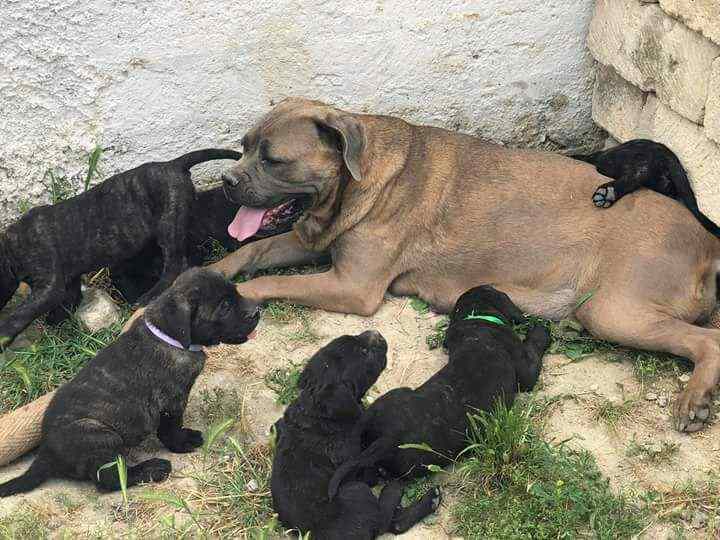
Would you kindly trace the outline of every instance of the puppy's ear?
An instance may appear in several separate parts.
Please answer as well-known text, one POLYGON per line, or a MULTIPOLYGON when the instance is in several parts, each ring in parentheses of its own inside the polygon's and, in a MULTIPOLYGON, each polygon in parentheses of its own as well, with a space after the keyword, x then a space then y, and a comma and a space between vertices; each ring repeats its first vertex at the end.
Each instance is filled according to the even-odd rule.
POLYGON ((344 385, 331 383, 321 386, 316 392, 314 398, 314 403, 316 410, 320 412, 320 416, 324 418, 339 420, 353 420, 359 418, 362 413, 362 409, 348 387, 344 385))
POLYGON ((353 178, 357 181, 362 181, 361 161, 361 157, 366 145, 364 129, 362 125, 354 115, 337 111, 333 111, 322 118, 316 120, 318 124, 321 128, 329 129, 339 135, 342 145, 343 158, 345 165, 353 178))
POLYGON ((194 290, 180 292, 171 288, 167 290, 148 307, 145 316, 164 333, 180 342, 184 348, 188 348, 192 341, 192 322, 196 305, 194 297, 198 291, 194 290))

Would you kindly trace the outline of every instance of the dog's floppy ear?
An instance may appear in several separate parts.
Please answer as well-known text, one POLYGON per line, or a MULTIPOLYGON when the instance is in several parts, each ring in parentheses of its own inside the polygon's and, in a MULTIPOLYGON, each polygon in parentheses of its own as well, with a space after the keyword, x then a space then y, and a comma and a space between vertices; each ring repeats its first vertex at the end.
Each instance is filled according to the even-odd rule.
POLYGON ((362 413, 362 409, 350 390, 346 385, 333 383, 329 383, 319 387, 315 393, 314 398, 314 405, 316 410, 320 412, 320 416, 324 418, 342 420, 351 420, 359 418, 362 413))
POLYGON ((167 290, 147 308, 146 315, 153 324, 166 334, 181 343, 184 348, 188 348, 192 342, 192 322, 196 304, 193 297, 199 291, 193 290, 179 292, 171 288, 167 290))
POLYGON ((361 157, 366 145, 363 126, 353 114, 338 111, 334 111, 316 120, 320 127, 331 130, 339 135, 342 143, 343 160, 347 168, 354 180, 358 181, 362 181, 361 161, 361 157))

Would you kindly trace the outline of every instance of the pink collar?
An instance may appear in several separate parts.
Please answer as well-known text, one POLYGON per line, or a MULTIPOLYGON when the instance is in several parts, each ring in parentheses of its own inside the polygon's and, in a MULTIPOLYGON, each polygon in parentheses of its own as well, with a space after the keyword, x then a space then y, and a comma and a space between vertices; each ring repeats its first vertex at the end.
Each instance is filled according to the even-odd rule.
MULTIPOLYGON (((153 334, 159 339, 165 343, 169 345, 179 349, 186 350, 185 348, 180 342, 166 334, 154 325, 151 322, 144 318, 145 324, 149 331, 153 334)), ((195 345, 191 344, 187 349, 189 351, 195 352, 202 351, 202 345, 195 345)))

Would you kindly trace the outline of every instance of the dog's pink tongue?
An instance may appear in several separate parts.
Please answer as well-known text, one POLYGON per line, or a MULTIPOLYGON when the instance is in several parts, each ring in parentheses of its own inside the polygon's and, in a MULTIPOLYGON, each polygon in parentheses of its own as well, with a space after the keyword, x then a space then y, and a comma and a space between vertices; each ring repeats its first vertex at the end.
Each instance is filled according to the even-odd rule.
POLYGON ((256 234, 260 228, 263 219, 267 210, 242 206, 238 211, 236 215, 228 227, 228 234, 239 241, 242 241, 256 234))

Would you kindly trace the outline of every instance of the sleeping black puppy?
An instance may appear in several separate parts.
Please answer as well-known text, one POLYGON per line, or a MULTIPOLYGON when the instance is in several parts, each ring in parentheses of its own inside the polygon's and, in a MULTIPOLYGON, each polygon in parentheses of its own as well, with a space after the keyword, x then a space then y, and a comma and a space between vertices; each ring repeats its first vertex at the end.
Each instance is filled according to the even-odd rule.
MULTIPOLYGON (((180 275, 172 285, 147 307, 143 317, 112 344, 98 353, 73 379, 57 390, 43 418, 41 443, 36 459, 23 475, 0 485, 0 498, 29 491, 51 478, 67 478, 93 481, 101 491, 118 490, 120 485, 117 468, 100 468, 118 457, 126 448, 135 446, 153 432, 171 452, 181 453, 190 452, 204 443, 200 432, 182 427, 184 413, 189 393, 204 365, 205 355, 201 347, 225 343, 245 343, 259 321, 258 305, 242 298, 231 283, 209 269, 191 269, 180 275)), ((151 459, 127 468, 127 485, 164 480, 171 472, 171 462, 161 459, 151 459)))
POLYGON ((490 411, 499 399, 510 407, 517 392, 532 390, 539 376, 543 354, 550 342, 549 332, 542 326, 534 326, 522 342, 514 332, 511 324, 524 322, 524 316, 505 294, 489 286, 480 286, 465 292, 458 300, 451 314, 446 336, 446 345, 449 355, 448 363, 417 389, 397 388, 383 395, 368 407, 361 421, 363 453, 345 463, 335 474, 329 486, 329 497, 333 496, 346 475, 356 470, 380 466, 393 478, 428 474, 427 464, 448 465, 467 445, 467 414, 474 411, 490 411), (399 444, 428 444, 434 452, 411 449, 400 449, 399 444))
POLYGON ((112 177, 82 194, 57 204, 33 208, 0 235, 0 310, 14 294, 20 280, 31 286, 32 294, 12 312, 0 318, 0 346, 11 341, 36 318, 47 313, 49 322, 61 321, 80 301, 80 275, 132 257, 151 241, 157 242, 163 255, 163 272, 158 282, 139 301, 143 304, 164 290, 187 266, 187 227, 195 192, 189 170, 193 166, 212 159, 239 159, 240 153, 229 150, 207 149, 190 153, 168 162, 149 163, 112 177))
POLYGON ((290 528, 311 533, 314 540, 337 539, 371 539, 385 532, 402 533, 436 509, 440 499, 439 490, 433 490, 417 503, 405 509, 398 509, 402 495, 402 486, 396 482, 388 484, 377 499, 366 483, 350 479, 341 486, 336 498, 330 502, 327 496, 328 483, 337 467, 360 453, 360 435, 356 424, 362 413, 360 400, 377 379, 386 364, 387 343, 378 332, 369 331, 357 336, 342 336, 321 349, 309 361, 299 379, 300 395, 287 409, 283 417, 275 425, 277 439, 271 479, 273 505, 282 523, 290 528))
POLYGON ((720 228, 700 211, 685 170, 676 155, 664 145, 650 140, 639 139, 629 141, 609 149, 588 155, 575 155, 570 157, 593 164, 600 173, 614 179, 614 181, 599 185, 593 196, 593 203, 600 208, 607 208, 625 195, 643 187, 647 188, 682 202, 696 217, 704 227, 715 236, 720 236, 720 228))
MULTIPOLYGON (((283 233, 290 230, 303 211, 302 205, 296 200, 267 214, 258 231, 251 239, 240 241, 233 237, 228 230, 238 212, 238 204, 230 201, 225 194, 223 186, 211 189, 199 191, 192 205, 187 232, 187 252, 189 266, 201 266, 211 258, 217 242, 227 253, 234 251, 246 243, 265 237, 283 233)), ((150 242, 137 255, 109 268, 113 284, 128 303, 134 304, 141 296, 149 291, 160 278, 163 270, 162 252, 156 242, 150 242)))

